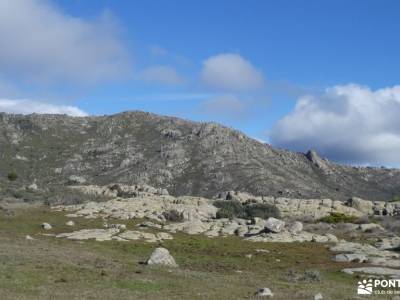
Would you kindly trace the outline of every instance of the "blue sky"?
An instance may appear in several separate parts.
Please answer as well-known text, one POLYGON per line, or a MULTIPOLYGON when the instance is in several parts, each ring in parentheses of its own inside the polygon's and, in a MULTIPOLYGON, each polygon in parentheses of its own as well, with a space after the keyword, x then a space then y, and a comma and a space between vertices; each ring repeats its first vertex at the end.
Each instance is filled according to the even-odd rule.
POLYGON ((400 30, 400 2, 387 0, 323 1, 231 1, 185 1, 181 0, 155 1, 16 0, 12 2, 0 0, 0 9, 4 14, 0 26, 0 39, 11 48, 0 51, 0 100, 0 110, 27 113, 29 105, 43 108, 43 112, 66 112, 72 114, 79 112, 97 115, 115 113, 128 110, 142 110, 203 121, 215 121, 241 130, 253 137, 267 141, 277 146, 299 151, 313 148, 333 160, 358 164, 395 165, 400 163, 396 154, 400 148, 400 126, 395 115, 386 120, 386 111, 400 113, 400 92, 396 86, 398 82, 400 43, 397 37, 400 30), (371 118, 378 119, 370 125, 371 118))

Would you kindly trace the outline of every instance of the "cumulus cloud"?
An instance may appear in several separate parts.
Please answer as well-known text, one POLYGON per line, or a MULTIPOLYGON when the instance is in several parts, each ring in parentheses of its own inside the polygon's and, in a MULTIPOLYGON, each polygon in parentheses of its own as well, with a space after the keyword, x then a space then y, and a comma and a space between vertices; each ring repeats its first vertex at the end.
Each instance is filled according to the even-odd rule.
POLYGON ((237 119, 244 117, 247 113, 247 106, 237 96, 228 94, 226 95, 222 95, 214 97, 202 103, 202 109, 206 114, 214 116, 223 117, 227 117, 237 119))
POLYGON ((19 114, 29 114, 33 113, 46 114, 66 114, 72 116, 87 116, 87 113, 86 113, 77 107, 73 106, 63 105, 58 105, 52 104, 36 101, 24 99, 17 99, 19 100, 11 99, 0 99, 0 112, 3 112, 19 114))
POLYGON ((385 88, 374 91, 367 87, 353 84, 337 86, 328 89, 321 95, 309 95, 300 98, 293 111, 277 122, 271 133, 271 141, 274 145, 295 150, 305 151, 311 148, 318 150, 322 155, 337 161, 350 163, 378 165, 382 164, 391 165, 400 165, 400 86, 385 88))
POLYGON ((179 85, 183 83, 184 82, 184 78, 180 76, 176 70, 172 67, 171 66, 159 65, 154 65, 156 66, 151 66, 143 70, 139 76, 139 80, 140 79, 144 81, 162 84, 169 85, 179 85))
POLYGON ((248 61, 239 55, 237 54, 225 53, 227 54, 220 54, 209 58, 203 62, 203 67, 201 73, 201 80, 207 85, 213 88, 230 91, 239 91, 257 89, 263 85, 264 81, 262 73, 258 70, 248 61))
POLYGON ((95 20, 89 21, 67 15, 62 12, 48 1, 44 0, 0 0, 0 71, 5 75, 40 82, 52 82, 58 80, 70 80, 76 82, 94 82, 118 78, 129 73, 129 60, 127 51, 117 35, 117 27, 110 13, 105 12, 95 20))

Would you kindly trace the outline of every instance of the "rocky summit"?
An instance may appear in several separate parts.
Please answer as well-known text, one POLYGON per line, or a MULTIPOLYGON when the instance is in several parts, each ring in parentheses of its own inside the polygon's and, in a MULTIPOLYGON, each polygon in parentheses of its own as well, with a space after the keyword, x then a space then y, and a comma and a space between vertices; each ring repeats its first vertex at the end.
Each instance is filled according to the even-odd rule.
POLYGON ((166 189, 174 196, 187 195, 212 197, 223 191, 233 190, 247 192, 255 195, 274 196, 302 199, 307 198, 327 198, 343 200, 353 196, 374 200, 391 200, 400 193, 400 170, 395 169, 346 166, 334 163, 322 158, 313 150, 306 154, 277 149, 269 145, 250 138, 238 131, 213 123, 199 123, 171 117, 166 117, 144 112, 134 111, 109 116, 87 117, 71 117, 64 115, 25 115, 0 114, 0 181, 5 184, 10 180, 18 178, 18 182, 33 190, 68 184, 88 184, 105 185, 114 182, 129 184, 147 184, 160 189, 166 189))

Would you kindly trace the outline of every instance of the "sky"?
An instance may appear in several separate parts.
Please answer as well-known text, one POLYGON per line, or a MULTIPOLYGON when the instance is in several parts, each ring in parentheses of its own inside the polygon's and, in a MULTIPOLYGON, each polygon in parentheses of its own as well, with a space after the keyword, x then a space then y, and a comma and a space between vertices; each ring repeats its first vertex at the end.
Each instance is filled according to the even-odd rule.
POLYGON ((400 2, 395 0, 324 0, 241 1, 235 0, 147 0, 125 1, 99 0, 0 0, 0 111, 15 113, 64 113, 75 116, 112 114, 130 110, 141 110, 198 121, 214 121, 245 132, 249 136, 277 147, 303 152, 314 148, 322 156, 334 161, 358 165, 389 166, 400 166, 400 102, 399 61, 400 2))

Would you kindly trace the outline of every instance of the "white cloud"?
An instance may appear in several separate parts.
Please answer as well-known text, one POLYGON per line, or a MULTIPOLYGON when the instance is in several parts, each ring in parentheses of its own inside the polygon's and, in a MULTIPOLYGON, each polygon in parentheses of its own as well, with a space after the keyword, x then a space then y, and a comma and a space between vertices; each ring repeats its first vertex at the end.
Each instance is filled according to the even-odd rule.
POLYGON ((352 163, 377 165, 381 164, 392 165, 400 165, 400 86, 381 89, 374 91, 367 87, 353 84, 338 86, 327 89, 323 95, 308 95, 299 99, 294 110, 279 121, 273 129, 271 135, 272 144, 294 150, 305 151, 312 148, 317 150, 323 155, 333 160, 352 163))
POLYGON ((3 112, 19 114, 29 114, 33 113, 46 114, 66 114, 72 116, 87 116, 87 113, 78 108, 74 106, 62 105, 58 105, 52 104, 36 101, 24 99, 17 99, 19 100, 11 99, 0 99, 0 112, 3 112))
POLYGON ((156 66, 151 66, 143 70, 139 76, 139 80, 140 79, 144 81, 158 83, 168 85, 179 85, 183 83, 184 81, 183 77, 181 77, 173 67, 169 66, 159 65, 154 65, 156 66))
POLYGON ((205 84, 213 88, 230 91, 237 91, 257 89, 263 85, 264 81, 262 73, 258 70, 248 61, 237 54, 225 53, 227 54, 220 54, 209 58, 203 62, 203 68, 201 74, 201 78, 205 84))
POLYGON ((59 80, 90 83, 105 80, 114 79, 129 73, 129 60, 127 51, 117 36, 117 29, 110 13, 105 12, 95 20, 89 21, 67 15, 62 12, 48 1, 44 0, 0 0, 0 69, 2 74, 12 77, 47 83, 59 80))
POLYGON ((241 118, 245 115, 247 115, 247 107, 236 95, 221 95, 210 99, 206 101, 202 104, 202 110, 209 115, 235 118, 236 119, 241 118))

